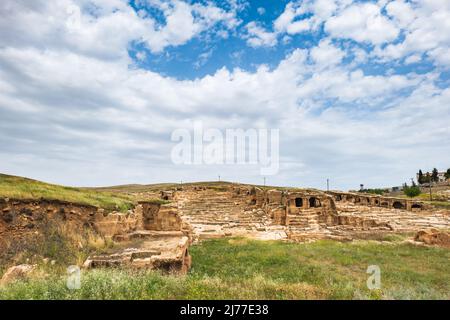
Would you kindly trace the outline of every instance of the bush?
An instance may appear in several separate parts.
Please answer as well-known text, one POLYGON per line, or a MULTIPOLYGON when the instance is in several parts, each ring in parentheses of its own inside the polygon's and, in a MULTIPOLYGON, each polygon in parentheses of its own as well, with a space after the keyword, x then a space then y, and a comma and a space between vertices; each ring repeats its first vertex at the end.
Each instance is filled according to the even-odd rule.
POLYGON ((421 190, 420 189, 418 186, 414 186, 408 187, 410 186, 405 186, 403 190, 405 195, 411 198, 418 196, 421 194, 421 190))
POLYGON ((382 189, 377 188, 373 189, 362 189, 358 191, 362 193, 366 193, 373 194, 382 195, 389 192, 389 190, 387 189, 382 189))

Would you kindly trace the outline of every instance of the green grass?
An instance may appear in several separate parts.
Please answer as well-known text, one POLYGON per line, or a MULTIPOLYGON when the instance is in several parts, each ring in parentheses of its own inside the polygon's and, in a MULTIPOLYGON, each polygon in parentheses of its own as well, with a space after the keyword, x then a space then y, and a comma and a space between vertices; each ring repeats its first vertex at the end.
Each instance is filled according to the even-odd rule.
POLYGON ((107 210, 116 210, 125 211, 133 207, 133 199, 129 196, 122 194, 115 194, 111 192, 105 192, 84 188, 77 188, 55 185, 25 178, 0 174, 0 197, 23 199, 34 199, 43 198, 51 200, 60 200, 77 203, 91 205, 103 208, 107 210))
POLYGON ((243 239, 220 239, 206 241, 199 245, 191 247, 193 266, 188 276, 170 276, 152 272, 111 269, 102 269, 83 272, 81 290, 68 290, 65 285, 65 277, 58 273, 46 276, 44 272, 39 272, 31 280, 18 282, 8 287, 0 289, 0 299, 450 299, 450 250, 441 248, 419 247, 397 242, 382 244, 372 241, 359 241, 352 243, 343 243, 331 241, 320 241, 308 244, 254 241, 243 239), (369 275, 365 273, 368 266, 376 264, 381 268, 381 289, 373 291, 367 290, 366 281, 369 275))

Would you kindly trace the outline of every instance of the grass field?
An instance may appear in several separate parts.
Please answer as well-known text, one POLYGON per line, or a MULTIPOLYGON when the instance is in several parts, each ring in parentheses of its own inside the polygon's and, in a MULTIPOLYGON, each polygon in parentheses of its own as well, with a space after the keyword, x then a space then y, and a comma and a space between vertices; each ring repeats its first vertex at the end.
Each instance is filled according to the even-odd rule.
POLYGON ((8 175, 0 174, 0 197, 4 197, 22 199, 36 199, 41 198, 50 199, 54 199, 97 206, 109 210, 116 210, 125 211, 129 209, 133 206, 133 198, 124 194, 119 194, 83 188, 78 188, 68 187, 50 184, 30 179, 8 175))
POLYGON ((343 243, 331 241, 320 241, 308 244, 291 244, 280 242, 267 242, 242 239, 221 239, 205 241, 200 245, 191 247, 193 266, 188 276, 174 276, 162 275, 156 272, 143 272, 115 269, 106 269, 87 271, 83 273, 81 290, 70 290, 66 288, 65 277, 59 272, 53 273, 44 267, 30 280, 16 283, 8 287, 0 289, 0 299, 450 299, 450 253, 449 249, 421 247, 400 243, 396 240, 384 243, 365 241, 350 243, 343 243), (369 276, 366 272, 368 265, 378 265, 381 269, 381 290, 367 290, 366 281, 369 276))

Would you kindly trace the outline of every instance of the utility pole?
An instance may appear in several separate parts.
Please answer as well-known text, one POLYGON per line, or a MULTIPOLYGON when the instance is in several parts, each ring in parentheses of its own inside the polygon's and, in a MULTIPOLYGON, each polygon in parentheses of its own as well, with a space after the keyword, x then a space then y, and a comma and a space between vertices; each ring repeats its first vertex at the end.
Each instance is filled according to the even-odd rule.
POLYGON ((430 178, 429 185, 429 190, 430 198, 430 202, 432 202, 432 182, 430 178))
POLYGON ((218 180, 220 183, 221 179, 220 175, 218 175, 218 176, 218 180))
POLYGON ((264 179, 264 188, 266 185, 266 177, 262 178, 264 179))
POLYGON ((329 191, 329 180, 327 177, 327 191, 329 191))

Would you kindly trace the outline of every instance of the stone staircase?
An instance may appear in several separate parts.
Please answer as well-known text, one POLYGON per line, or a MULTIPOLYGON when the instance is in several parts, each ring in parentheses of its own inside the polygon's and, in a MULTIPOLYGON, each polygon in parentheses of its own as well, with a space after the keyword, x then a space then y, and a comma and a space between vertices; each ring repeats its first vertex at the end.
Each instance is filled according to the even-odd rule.
POLYGON ((450 225, 450 217, 445 210, 429 212, 425 211, 418 212, 414 212, 396 209, 392 209, 377 207, 369 207, 352 204, 337 204, 338 214, 344 219, 348 217, 350 222, 354 216, 367 221, 372 220, 381 224, 385 223, 390 225, 395 231, 411 231, 430 228, 448 228, 450 225))
POLYGON ((320 228, 319 217, 316 211, 314 210, 313 210, 306 209, 301 212, 301 214, 288 214, 287 218, 288 222, 288 226, 292 229, 294 228, 298 229, 307 230, 316 230, 320 228))
POLYGON ((270 221, 263 210, 258 208, 250 203, 250 198, 246 195, 240 195, 227 191, 206 188, 205 190, 186 190, 177 194, 176 200, 178 205, 179 212, 184 221, 188 222, 192 227, 194 231, 194 240, 199 239, 223 237, 224 236, 236 236, 251 232, 265 231, 270 221))
POLYGON ((191 262, 191 258, 188 252, 189 238, 181 231, 160 231, 138 230, 122 236, 114 238, 117 244, 112 250, 112 252, 94 256, 90 256, 84 263, 84 268, 119 267, 126 267, 152 269, 156 269, 172 273, 179 273, 184 274, 189 270, 191 262))

